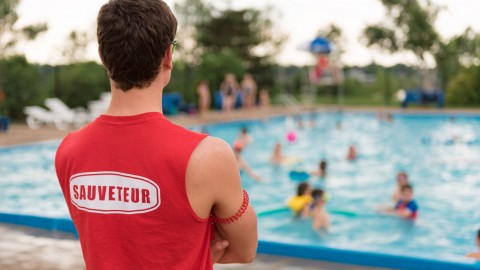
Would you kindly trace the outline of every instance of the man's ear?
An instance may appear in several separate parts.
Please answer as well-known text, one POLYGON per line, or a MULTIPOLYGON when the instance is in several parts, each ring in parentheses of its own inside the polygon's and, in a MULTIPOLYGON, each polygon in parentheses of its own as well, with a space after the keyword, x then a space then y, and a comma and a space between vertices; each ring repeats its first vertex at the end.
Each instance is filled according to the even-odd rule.
POLYGON ((162 66, 165 67, 170 70, 173 68, 172 59, 172 55, 173 45, 170 45, 165 54, 162 60, 162 66))

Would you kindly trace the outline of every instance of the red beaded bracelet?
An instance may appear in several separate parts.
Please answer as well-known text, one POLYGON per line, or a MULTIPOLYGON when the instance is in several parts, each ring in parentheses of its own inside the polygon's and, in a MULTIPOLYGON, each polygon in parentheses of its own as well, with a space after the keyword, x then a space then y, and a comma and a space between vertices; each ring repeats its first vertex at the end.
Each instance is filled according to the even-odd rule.
POLYGON ((229 224, 234 222, 240 218, 245 212, 249 204, 249 198, 248 194, 244 189, 243 192, 243 202, 241 207, 237 213, 232 216, 228 218, 220 218, 216 217, 213 213, 211 214, 212 222, 214 223, 225 224, 229 224))

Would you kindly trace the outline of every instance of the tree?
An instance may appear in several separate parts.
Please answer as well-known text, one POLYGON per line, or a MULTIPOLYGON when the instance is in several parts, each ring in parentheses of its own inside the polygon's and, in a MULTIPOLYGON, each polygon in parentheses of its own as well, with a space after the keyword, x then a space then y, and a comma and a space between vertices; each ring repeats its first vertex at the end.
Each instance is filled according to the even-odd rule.
POLYGON ((175 3, 174 8, 177 18, 179 22, 179 26, 176 39, 177 38, 179 42, 178 50, 179 52, 179 60, 180 60, 188 65, 198 65, 203 51, 201 47, 197 43, 197 28, 201 25, 205 24, 212 16, 213 7, 201 0, 182 0, 184 1, 175 3))
POLYGON ((1 0, 0 3, 0 58, 4 58, 11 53, 13 49, 19 40, 32 40, 36 38, 40 33, 47 31, 48 27, 46 23, 44 23, 33 25, 28 25, 21 28, 16 27, 16 23, 19 18, 16 9, 20 1, 21 0, 1 0))
POLYGON ((236 10, 228 9, 215 14, 207 21, 205 21, 198 26, 197 31, 198 44, 208 52, 217 52, 226 49, 231 50, 243 59, 248 70, 261 61, 261 59, 268 60, 278 53, 279 49, 285 38, 280 34, 272 34, 279 32, 273 30, 273 24, 270 17, 271 13, 266 10, 246 9, 236 10))
POLYGON ((325 28, 318 30, 317 35, 318 36, 327 37, 334 46, 334 53, 336 58, 338 58, 344 51, 344 44, 345 42, 342 29, 338 26, 332 23, 325 28))
MULTIPOLYGON (((434 5, 428 0, 422 1, 423 5, 420 4, 419 0, 380 0, 386 9, 387 15, 385 20, 379 23, 367 26, 364 30, 364 40, 368 47, 375 47, 393 53, 404 51, 412 52, 418 58, 421 71, 424 75, 424 85, 430 88, 435 84, 431 81, 428 75, 428 67, 426 61, 427 55, 433 56, 433 49, 441 43, 440 38, 434 27, 434 23, 438 15, 440 8, 434 5)), ((391 93, 390 70, 386 69, 384 94, 385 102, 390 104, 391 93)))
POLYGON ((387 15, 385 20, 379 23, 367 26, 364 30, 365 41, 367 46, 371 47, 375 46, 383 50, 393 53, 401 51, 409 51, 415 54, 420 61, 420 66, 424 68, 426 67, 425 57, 432 52, 433 47, 439 43, 439 36, 434 27, 434 23, 441 8, 432 4, 430 0, 422 1, 423 5, 420 4, 419 0, 380 0, 386 9, 387 15))
POLYGON ((110 89, 109 80, 105 70, 102 66, 95 62, 85 62, 81 63, 76 63, 63 66, 59 66, 58 83, 58 98, 62 99, 68 106, 73 107, 81 106, 86 107, 89 101, 98 99, 102 92, 108 92, 110 89))
POLYGON ((202 61, 199 67, 199 78, 208 79, 211 90, 216 90, 220 89, 220 85, 224 78, 225 74, 230 73, 234 74, 238 80, 243 76, 244 72, 244 68, 242 59, 232 50, 225 49, 217 53, 207 53, 202 56, 202 61))
MULTIPOLYGON (((276 72, 274 62, 274 57, 279 51, 286 37, 274 29, 272 8, 268 8, 264 10, 248 9, 232 10, 234 9, 218 10, 212 12, 212 17, 201 24, 197 27, 198 46, 202 47, 205 53, 214 54, 223 51, 230 51, 234 53, 242 60, 245 70, 252 74, 257 83, 260 88, 267 87, 271 90, 275 82, 274 77, 276 72)), ((225 73, 220 71, 223 77, 225 73)))
POLYGON ((176 64, 183 75, 183 79, 174 75, 174 81, 180 80, 184 83, 174 83, 176 87, 168 87, 183 92, 186 97, 190 97, 198 81, 202 79, 208 79, 212 90, 218 87, 230 65, 235 70, 241 66, 242 70, 233 73, 243 74, 247 70, 253 75, 260 87, 273 86, 274 82, 275 67, 273 63, 273 58, 286 38, 273 29, 272 9, 260 10, 252 9, 232 10, 228 4, 226 9, 218 9, 200 0, 184 0, 174 5, 179 24, 179 31, 176 38, 180 41, 179 52, 176 64), (234 62, 230 64, 220 57, 224 57, 234 62), (217 74, 210 74, 204 70, 219 72, 217 74))
POLYGON ((36 103, 42 94, 39 84, 39 78, 38 67, 33 66, 28 63, 24 56, 13 56, 15 45, 21 40, 34 40, 40 33, 45 32, 48 28, 46 23, 25 26, 22 28, 17 27, 16 24, 19 18, 16 10, 20 0, 0 0, 0 88, 4 90, 6 97, 2 105, 3 111, 13 118, 20 118, 23 114, 23 106, 32 103, 36 103))
POLYGON ((5 94, 5 101, 0 105, 4 108, 1 110, 14 119, 19 119, 23 117, 23 107, 31 105, 41 105, 43 101, 48 95, 46 86, 42 80, 39 67, 28 63, 27 59, 23 56, 12 56, 4 59, 0 59, 0 70, 3 70, 2 76, 3 86, 5 94))
POLYGON ((474 33, 471 28, 467 28, 462 34, 451 38, 450 41, 439 43, 434 54, 440 79, 440 86, 444 89, 448 87, 450 81, 464 66, 479 65, 480 63, 480 35, 474 33))
POLYGON ((480 66, 471 66, 471 67, 462 69, 457 75, 452 78, 447 88, 446 95, 446 100, 448 104, 453 105, 471 105, 480 106, 480 66))
POLYGON ((79 62, 85 59, 86 52, 88 46, 91 41, 91 37, 86 32, 82 32, 72 31, 69 35, 68 39, 64 48, 62 54, 66 61, 66 62, 71 64, 79 62))

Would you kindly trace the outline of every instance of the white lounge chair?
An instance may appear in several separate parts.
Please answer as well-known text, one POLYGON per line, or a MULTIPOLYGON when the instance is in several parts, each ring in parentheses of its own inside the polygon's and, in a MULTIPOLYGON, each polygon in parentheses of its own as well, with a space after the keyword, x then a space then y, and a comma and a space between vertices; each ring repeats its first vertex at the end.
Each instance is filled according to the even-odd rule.
POLYGON ((72 125, 76 127, 80 127, 87 123, 88 119, 88 114, 84 110, 74 109, 69 108, 63 101, 57 98, 48 98, 45 100, 45 104, 51 111, 55 116, 62 119, 62 121, 72 125))
POLYGON ((26 122, 30 129, 37 129, 44 125, 53 125, 60 130, 64 130, 68 129, 69 123, 65 122, 61 117, 58 117, 53 113, 49 111, 44 108, 37 106, 28 106, 24 108, 24 113, 27 115, 26 122))

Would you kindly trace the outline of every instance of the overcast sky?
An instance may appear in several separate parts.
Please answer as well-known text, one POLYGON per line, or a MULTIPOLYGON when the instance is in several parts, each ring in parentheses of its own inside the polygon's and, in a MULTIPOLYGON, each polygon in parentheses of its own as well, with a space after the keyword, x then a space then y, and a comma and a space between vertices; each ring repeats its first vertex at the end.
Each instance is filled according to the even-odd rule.
MULTIPOLYGON (((230 4, 235 8, 255 7, 263 8, 269 5, 274 7, 281 16, 276 22, 276 29, 281 32, 287 34, 289 38, 277 60, 284 64, 298 64, 302 65, 311 63, 312 58, 308 53, 297 50, 299 45, 315 37, 317 30, 333 22, 344 30, 347 43, 346 51, 342 58, 344 63, 361 65, 368 64, 373 60, 383 64, 391 64, 399 62, 407 63, 414 63, 415 59, 411 55, 399 54, 391 56, 367 49, 359 40, 363 28, 367 24, 384 20, 385 12, 379 0, 244 0, 231 0, 230 4)), ((18 25, 24 25, 32 23, 47 22, 49 26, 49 31, 34 42, 27 44, 20 44, 18 51, 25 53, 30 61, 41 63, 57 63, 61 60, 60 53, 70 31, 75 30, 88 31, 94 35, 95 31, 95 21, 99 8, 107 1, 101 0, 22 0, 19 9, 20 19, 18 25)), ((447 11, 441 13, 437 21, 436 26, 441 35, 445 38, 462 33, 466 27, 470 26, 476 31, 480 32, 480 23, 478 12, 480 8, 480 0, 433 0, 433 2, 447 7, 447 11)), ((94 60, 98 60, 96 44, 92 43, 89 49, 88 58, 94 60)), ((226 5, 226 1, 218 1, 209 0, 219 6, 226 5)), ((165 0, 171 7, 177 0, 165 0)))

